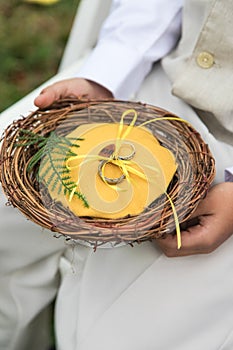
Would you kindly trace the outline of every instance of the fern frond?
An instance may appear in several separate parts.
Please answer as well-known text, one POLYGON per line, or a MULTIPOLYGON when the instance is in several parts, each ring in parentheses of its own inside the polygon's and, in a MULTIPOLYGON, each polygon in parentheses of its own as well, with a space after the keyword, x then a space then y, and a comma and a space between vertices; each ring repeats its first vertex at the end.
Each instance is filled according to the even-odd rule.
MULTIPOLYGON (((39 170, 37 174, 38 181, 43 183, 53 191, 57 190, 57 194, 59 194, 63 191, 64 195, 70 195, 77 186, 75 182, 71 180, 70 171, 66 166, 66 160, 70 157, 77 156, 77 153, 70 149, 79 148, 80 146, 75 142, 84 140, 81 138, 69 138, 65 136, 61 136, 53 132, 46 136, 39 135, 29 130, 21 129, 16 145, 16 147, 34 147, 36 151, 31 158, 28 164, 27 169, 28 172, 32 171, 34 167, 39 165, 39 170)), ((76 190, 73 195, 78 197, 83 203, 85 207, 89 207, 87 200, 83 194, 76 190)))

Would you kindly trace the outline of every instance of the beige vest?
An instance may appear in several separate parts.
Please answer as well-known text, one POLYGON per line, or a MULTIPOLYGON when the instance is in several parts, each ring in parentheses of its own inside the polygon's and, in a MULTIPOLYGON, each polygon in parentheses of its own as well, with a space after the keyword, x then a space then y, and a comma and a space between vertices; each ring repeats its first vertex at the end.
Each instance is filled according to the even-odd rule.
POLYGON ((163 61, 163 65, 173 84, 173 94, 180 97, 188 103, 197 109, 198 113, 210 130, 217 138, 222 139, 226 142, 233 143, 233 0, 185 0, 183 15, 183 26, 181 39, 176 49, 167 57, 163 61))

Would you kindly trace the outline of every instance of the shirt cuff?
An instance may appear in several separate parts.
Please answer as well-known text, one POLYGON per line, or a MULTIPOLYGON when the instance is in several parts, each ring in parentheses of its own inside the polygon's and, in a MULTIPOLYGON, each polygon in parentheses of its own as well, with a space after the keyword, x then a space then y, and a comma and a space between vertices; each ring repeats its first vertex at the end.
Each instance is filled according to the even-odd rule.
POLYGON ((94 81, 111 91, 115 98, 126 99, 139 87, 145 76, 149 71, 151 67, 151 63, 146 61, 141 57, 141 53, 125 45, 119 41, 115 41, 103 40, 103 42, 100 41, 97 48, 93 50, 79 71, 77 75, 79 77, 94 81), (116 60, 118 64, 115 64, 116 60))

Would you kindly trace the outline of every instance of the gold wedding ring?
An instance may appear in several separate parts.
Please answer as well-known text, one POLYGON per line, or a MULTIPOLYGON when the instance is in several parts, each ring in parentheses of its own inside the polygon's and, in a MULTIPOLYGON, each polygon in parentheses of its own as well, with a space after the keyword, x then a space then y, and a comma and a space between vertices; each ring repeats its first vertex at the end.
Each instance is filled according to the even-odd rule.
POLYGON ((109 162, 108 160, 101 160, 98 167, 98 173, 101 179, 105 182, 106 182, 111 185, 115 185, 120 183, 125 179, 125 175, 123 173, 120 177, 116 178, 109 178, 103 175, 102 169, 104 165, 105 164, 109 162))
MULTIPOLYGON (((104 165, 109 162, 110 163, 111 163, 111 156, 109 160, 101 160, 98 167, 98 173, 101 179, 105 182, 111 185, 115 185, 120 183, 125 179, 125 175, 123 173, 120 177, 116 178, 109 178, 103 175, 103 170, 102 170, 104 165)), ((136 152, 135 148, 133 144, 129 142, 126 142, 122 143, 121 147, 125 145, 130 147, 131 151, 132 152, 128 154, 123 156, 118 155, 118 157, 114 159, 117 159, 124 160, 124 161, 131 160, 134 156, 136 152)), ((112 158, 113 159, 115 158, 112 158)))
POLYGON ((118 159, 125 160, 130 160, 134 157, 135 153, 136 153, 135 148, 133 144, 129 142, 124 142, 121 147, 125 145, 130 146, 132 152, 130 154, 123 156, 118 156, 118 159))

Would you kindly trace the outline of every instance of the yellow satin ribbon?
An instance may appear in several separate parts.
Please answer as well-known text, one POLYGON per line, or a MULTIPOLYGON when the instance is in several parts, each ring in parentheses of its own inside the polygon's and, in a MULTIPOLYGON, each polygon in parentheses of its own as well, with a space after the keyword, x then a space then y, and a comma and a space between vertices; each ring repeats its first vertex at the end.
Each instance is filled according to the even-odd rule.
POLYGON ((120 148, 122 144, 123 140, 125 140, 128 135, 135 124, 137 119, 137 112, 133 109, 128 109, 130 110, 126 110, 122 115, 120 122, 115 144, 115 150, 111 156, 111 158, 118 158, 120 148), (131 122, 127 127, 124 133, 123 134, 124 123, 124 119, 126 115, 130 114, 131 113, 135 114, 131 122))
MULTIPOLYGON (((135 162, 131 160, 127 160, 110 158, 97 155, 79 155, 77 156, 73 156, 67 159, 66 162, 66 168, 69 170, 76 169, 74 168, 79 168, 82 163, 78 165, 69 166, 69 162, 73 161, 74 160, 78 160, 84 158, 86 158, 84 162, 96 160, 105 160, 106 162, 103 166, 102 171, 103 169, 103 176, 104 174, 104 169, 107 164, 110 163, 120 168, 120 169, 122 173, 125 177, 128 182, 131 183, 132 181, 130 178, 130 173, 134 174, 135 175, 144 180, 148 180, 144 173, 137 170, 131 165, 135 164, 135 162)), ((71 202, 75 192, 76 191, 79 184, 79 179, 76 183, 76 186, 72 191, 69 196, 69 202, 71 202)), ((102 179, 107 186, 108 186, 115 190, 120 190, 117 185, 112 185, 106 182, 104 178, 102 179)), ((155 170, 157 169, 152 169, 155 170)))
MULTIPOLYGON (((132 165, 136 163, 132 160, 128 160, 120 159, 119 156, 120 149, 123 142, 127 137, 132 129, 135 125, 137 118, 137 112, 133 109, 129 109, 122 114, 119 126, 115 143, 115 149, 110 157, 106 157, 98 155, 80 155, 69 157, 66 161, 66 166, 68 170, 71 170, 79 167, 80 165, 76 165, 70 166, 69 163, 75 160, 79 160, 83 158, 86 158, 84 162, 95 160, 105 160, 106 162, 103 166, 102 170, 104 178, 104 172, 106 164, 110 163, 120 168, 121 172, 129 183, 131 182, 130 173, 135 175, 144 180, 148 180, 144 173, 133 168, 132 165), (124 120, 127 115, 131 114, 133 112, 133 116, 132 120, 125 130, 124 120)), ((165 189, 163 192, 167 197, 170 203, 172 210, 174 218, 176 228, 177 240, 177 248, 180 249, 181 247, 181 235, 179 222, 174 203, 171 198, 168 194, 165 189)), ((139 125, 139 127, 143 127, 152 122, 163 120, 175 120, 183 122, 188 123, 187 121, 181 118, 175 117, 165 117, 161 118, 157 117, 149 120, 139 125)), ((69 197, 69 201, 71 201, 77 188, 79 184, 79 179, 76 183, 77 187, 74 188, 69 197)), ((106 185, 116 190, 120 190, 116 185, 112 185, 106 182, 103 177, 103 180, 106 185)))

